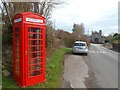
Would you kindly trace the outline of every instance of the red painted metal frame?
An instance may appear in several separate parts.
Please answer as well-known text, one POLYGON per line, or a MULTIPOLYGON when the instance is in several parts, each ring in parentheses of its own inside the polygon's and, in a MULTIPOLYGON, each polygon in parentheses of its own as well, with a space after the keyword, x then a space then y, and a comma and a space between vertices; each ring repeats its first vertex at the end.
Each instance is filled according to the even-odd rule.
MULTIPOLYGON (((14 16, 14 20, 21 18, 22 18, 22 21, 19 21, 15 23, 14 21, 13 26, 13 52, 14 62, 13 60, 14 64, 14 79, 16 80, 17 84, 21 86, 22 87, 30 86, 38 83, 44 82, 46 79, 45 75, 46 75, 45 71, 46 61, 46 22, 45 18, 37 14, 30 12, 22 12, 24 13, 20 13, 14 16), (36 47, 33 48, 36 48, 40 46, 41 49, 41 47, 43 48, 39 51, 35 51, 35 53, 40 52, 42 52, 39 54, 41 54, 39 58, 40 58, 41 62, 36 64, 31 64, 30 65, 30 70, 31 70, 30 72, 32 72, 31 68, 32 68, 31 66, 34 65, 32 66, 38 65, 40 66, 39 70, 40 72, 41 73, 35 76, 28 77, 29 69, 28 65, 29 60, 32 60, 36 62, 36 58, 30 58, 29 59, 28 54, 30 55, 28 49, 29 38, 28 37, 28 33, 29 33, 33 34, 32 33, 36 35, 37 33, 39 34, 41 35, 41 38, 39 39, 34 39, 38 42, 37 40, 39 40, 43 42, 39 45, 36 45, 36 47), (20 68, 19 75, 16 75, 17 70, 16 67, 16 59, 17 61, 16 54, 16 48, 15 44, 17 40, 16 39, 15 34, 16 36, 16 28, 19 28, 20 32, 19 33, 19 55, 17 55, 21 58, 17 60, 20 60, 19 66, 20 68), (40 23, 38 22, 32 22, 26 21, 26 18, 39 19, 44 21, 40 23), (38 32, 34 33, 35 32, 29 32, 28 29, 30 28, 36 28, 41 30, 41 32, 39 33, 38 32)), ((30 47, 35 46, 35 45, 31 45, 30 47)), ((35 40, 33 39, 32 39, 30 40, 35 40)), ((32 52, 31 52, 30 53, 34 53, 32 52)), ((37 72, 36 69, 35 71, 37 72)), ((32 75, 31 73, 29 74, 32 75)))

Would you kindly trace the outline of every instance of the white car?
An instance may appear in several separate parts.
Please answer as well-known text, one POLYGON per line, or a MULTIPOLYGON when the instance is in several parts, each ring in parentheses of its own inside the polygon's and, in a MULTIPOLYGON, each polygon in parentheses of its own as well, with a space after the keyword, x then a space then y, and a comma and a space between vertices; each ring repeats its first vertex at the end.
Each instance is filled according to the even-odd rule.
POLYGON ((87 42, 80 41, 76 41, 72 49, 73 54, 78 54, 76 53, 82 54, 86 54, 87 56, 88 52, 88 47, 86 43, 87 42))

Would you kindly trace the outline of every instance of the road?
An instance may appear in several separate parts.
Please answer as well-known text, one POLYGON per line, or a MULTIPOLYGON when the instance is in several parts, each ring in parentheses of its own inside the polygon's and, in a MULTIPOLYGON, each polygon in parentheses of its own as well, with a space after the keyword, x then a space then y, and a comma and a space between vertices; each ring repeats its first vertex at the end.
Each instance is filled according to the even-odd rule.
POLYGON ((85 61, 89 68, 89 77, 86 81, 86 86, 92 88, 100 87, 103 88, 118 88, 118 53, 111 50, 107 49, 103 47, 99 44, 91 44, 91 47, 90 47, 88 56, 82 56, 83 60, 85 61))
POLYGON ((87 56, 83 55, 73 55, 71 54, 67 55, 67 57, 64 62, 63 82, 63 88, 69 88, 67 87, 78 88, 118 88, 118 53, 103 47, 99 44, 91 44, 91 46, 89 50, 89 52, 87 56))

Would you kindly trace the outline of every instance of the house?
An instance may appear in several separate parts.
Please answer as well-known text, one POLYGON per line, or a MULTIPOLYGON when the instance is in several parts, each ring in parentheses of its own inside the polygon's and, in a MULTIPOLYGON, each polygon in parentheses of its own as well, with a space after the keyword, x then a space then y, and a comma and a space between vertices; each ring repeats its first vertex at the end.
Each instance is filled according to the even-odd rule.
POLYGON ((104 43, 106 38, 106 37, 102 35, 102 30, 99 30, 99 32, 95 31, 93 32, 92 30, 92 33, 90 37, 90 41, 93 43, 104 43))

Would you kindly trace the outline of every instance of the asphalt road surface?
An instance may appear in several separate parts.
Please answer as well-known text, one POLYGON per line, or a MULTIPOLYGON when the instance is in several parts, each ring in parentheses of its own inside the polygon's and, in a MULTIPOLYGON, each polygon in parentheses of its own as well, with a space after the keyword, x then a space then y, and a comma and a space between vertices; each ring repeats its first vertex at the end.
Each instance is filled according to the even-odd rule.
POLYGON ((103 47, 99 44, 91 44, 91 47, 90 47, 88 56, 82 56, 83 60, 85 61, 89 68, 89 78, 87 78, 85 83, 87 87, 92 88, 118 88, 118 53, 111 50, 107 49, 103 47))

